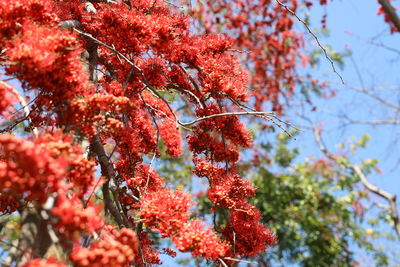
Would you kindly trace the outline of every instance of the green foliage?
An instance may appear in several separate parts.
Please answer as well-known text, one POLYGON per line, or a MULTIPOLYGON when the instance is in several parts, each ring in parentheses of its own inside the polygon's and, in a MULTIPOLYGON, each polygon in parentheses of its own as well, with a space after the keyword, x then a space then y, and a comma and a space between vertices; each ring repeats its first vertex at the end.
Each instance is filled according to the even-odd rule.
POLYGON ((288 149, 288 138, 278 134, 275 151, 268 152, 274 155, 272 160, 263 160, 250 176, 252 180, 258 188, 254 203, 261 212, 265 223, 276 233, 278 240, 276 251, 269 253, 264 258, 271 263, 285 263, 290 262, 305 266, 353 266, 355 262, 353 250, 355 246, 370 251, 378 266, 387 266, 387 255, 375 247, 362 226, 362 212, 360 204, 365 195, 355 189, 357 181, 351 173, 347 173, 343 167, 349 164, 349 159, 343 156, 336 162, 324 160, 307 160, 302 163, 294 164, 294 160, 299 151, 295 149, 288 149), (274 173, 273 169, 277 166, 284 167, 285 171, 281 173, 274 173))

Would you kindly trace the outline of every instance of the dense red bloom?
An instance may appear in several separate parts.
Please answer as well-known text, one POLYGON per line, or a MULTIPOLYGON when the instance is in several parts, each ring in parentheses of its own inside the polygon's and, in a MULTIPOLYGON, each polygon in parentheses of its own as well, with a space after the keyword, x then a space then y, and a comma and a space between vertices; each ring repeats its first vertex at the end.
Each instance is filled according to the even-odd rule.
POLYGON ((211 259, 215 260, 219 257, 225 256, 230 247, 226 242, 221 241, 220 237, 214 232, 209 228, 205 229, 205 225, 198 220, 191 220, 183 225, 183 227, 178 234, 172 237, 172 240, 178 249, 183 252, 191 252, 194 257, 203 257, 207 259, 211 259))
POLYGON ((242 179, 239 175, 232 172, 227 171, 201 159, 195 159, 196 168, 195 173, 201 177, 207 177, 210 183, 210 187, 207 194, 210 200, 215 204, 221 207, 230 209, 234 209, 242 204, 244 200, 250 197, 254 196, 256 188, 253 188, 250 182, 242 179))
POLYGON ((177 191, 173 192, 168 189, 162 189, 145 195, 141 201, 141 207, 139 213, 144 223, 151 228, 160 232, 164 237, 174 235, 181 230, 184 225, 189 219, 190 214, 189 209, 192 205, 189 195, 181 191, 177 191))
POLYGON ((209 228, 205 229, 205 225, 198 220, 189 220, 190 213, 189 209, 192 204, 187 194, 180 191, 171 192, 167 188, 163 190, 146 195, 142 201, 140 212, 140 216, 145 224, 161 233, 163 238, 169 236, 179 250, 183 252, 191 252, 194 257, 202 257, 215 260, 216 258, 224 256, 230 248, 228 244, 222 241, 218 235, 209 228))
MULTIPOLYGON (((144 257, 144 258, 148 264, 158 264, 158 265, 162 264, 160 259, 159 256, 160 252, 156 251, 151 247, 155 242, 150 239, 147 233, 148 232, 141 232, 139 236, 140 243, 144 257)), ((143 264, 143 259, 140 257, 136 257, 136 262, 139 264, 143 264)))
POLYGON ((210 185, 208 192, 208 198, 216 205, 230 210, 230 220, 222 232, 234 248, 235 253, 242 256, 255 256, 266 249, 267 245, 272 246, 275 242, 275 238, 270 230, 259 222, 261 218, 259 211, 245 200, 255 195, 255 188, 252 188, 249 182, 244 180, 238 175, 217 167, 201 159, 195 159, 196 167, 195 173, 199 176, 203 176, 208 178, 210 185))
POLYGON ((6 214, 10 214, 17 210, 21 205, 20 204, 12 195, 6 195, 0 194, 0 215, 6 214))
POLYGON ((82 203, 76 197, 69 199, 62 195, 58 197, 55 207, 51 210, 53 215, 57 216, 58 220, 56 224, 59 232, 65 236, 71 238, 75 238, 79 237, 79 233, 85 232, 91 234, 96 231, 100 229, 104 224, 103 219, 99 216, 99 212, 101 209, 101 207, 95 207, 91 202, 87 207, 83 207, 82 203))
POLYGON ((39 136, 35 141, 35 143, 43 147, 54 159, 58 159, 67 162, 67 171, 66 175, 69 182, 73 183, 73 188, 78 195, 82 196, 92 184, 94 179, 95 163, 84 158, 80 147, 76 145, 73 145, 73 140, 71 136, 66 136, 59 132, 52 132, 54 133, 49 133, 39 136))
POLYGON ((16 103, 16 99, 15 97, 11 91, 11 87, 7 84, 3 82, 0 82, 0 116, 6 117, 7 118, 11 110, 11 106, 16 103))
POLYGON ((137 237, 134 231, 127 228, 123 228, 118 231, 112 229, 111 226, 102 233, 101 239, 95 241, 89 248, 81 247, 76 247, 70 255, 70 259, 74 262, 75 266, 81 267, 86 266, 102 266, 104 265, 114 267, 118 267, 128 265, 133 262, 138 254, 137 237))
POLYGON ((159 129, 161 137, 164 141, 164 142, 167 147, 167 148, 166 152, 174 157, 178 157, 182 154, 182 150, 181 146, 182 142, 180 132, 176 122, 170 118, 166 118, 159 126, 159 129))
POLYGON ((22 267, 64 267, 68 266, 66 264, 57 262, 56 260, 52 258, 47 258, 49 259, 35 259, 31 260, 22 267))
POLYGON ((44 201, 47 197, 47 192, 54 192, 59 188, 59 184, 65 173, 66 162, 61 159, 55 159, 41 146, 14 136, 15 135, 2 134, 0 137, 0 182, 2 185, 1 192, 7 194, 13 194, 16 196, 25 195, 27 200, 35 200, 44 201))
POLYGON ((231 244, 235 244, 235 251, 238 255, 247 256, 255 256, 265 250, 267 246, 272 246, 276 242, 276 238, 271 231, 259 222, 261 218, 259 211, 253 206, 245 202, 241 207, 231 210, 230 219, 227 226, 223 230, 224 235, 227 237, 231 244))
MULTIPOLYGON (((274 1, 268 0, 244 2, 240 0, 234 0, 229 2, 208 0, 199 8, 193 9, 193 15, 200 21, 202 26, 209 32, 223 32, 235 37, 232 47, 241 51, 250 52, 241 54, 241 56, 244 60, 252 65, 252 73, 250 83, 256 103, 256 108, 260 109, 265 102, 269 103, 273 109, 279 112, 283 111, 282 99, 291 96, 295 86, 295 82, 299 75, 295 71, 298 59, 301 55, 300 51, 303 46, 302 39, 302 34, 294 30, 294 26, 293 19, 287 11, 274 1)), ((298 4, 297 0, 285 1, 285 3, 292 10, 296 12, 298 4)))
POLYGON ((156 192, 161 189, 164 183, 163 179, 156 173, 154 169, 151 169, 149 165, 140 164, 135 167, 135 177, 125 177, 126 182, 129 188, 134 191, 138 190, 142 192, 156 192))

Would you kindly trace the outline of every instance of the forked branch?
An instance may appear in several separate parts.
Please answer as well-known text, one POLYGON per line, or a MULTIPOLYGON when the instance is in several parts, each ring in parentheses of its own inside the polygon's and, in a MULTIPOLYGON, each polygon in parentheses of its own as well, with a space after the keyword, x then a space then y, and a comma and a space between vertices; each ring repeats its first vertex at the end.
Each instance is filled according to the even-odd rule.
MULTIPOLYGON (((370 183, 359 165, 354 164, 345 167, 350 170, 356 174, 360 181, 368 191, 386 200, 389 205, 387 210, 392 218, 394 230, 395 230, 398 237, 400 238, 400 220, 396 202, 397 200, 397 196, 386 191, 370 183)), ((320 130, 315 127, 313 127, 314 136, 321 152, 323 152, 325 156, 336 162, 337 156, 329 152, 324 143, 321 136, 320 130)))

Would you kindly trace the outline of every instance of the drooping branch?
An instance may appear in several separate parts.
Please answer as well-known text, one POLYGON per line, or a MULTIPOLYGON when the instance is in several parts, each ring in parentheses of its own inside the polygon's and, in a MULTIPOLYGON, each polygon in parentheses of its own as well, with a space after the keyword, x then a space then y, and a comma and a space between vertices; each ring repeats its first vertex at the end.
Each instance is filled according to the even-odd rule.
POLYGON ((394 8, 388 0, 378 0, 384 11, 388 16, 390 20, 399 32, 400 32, 400 19, 396 12, 395 8, 394 8))
MULTIPOLYGON (((356 174, 360 181, 368 191, 384 199, 388 202, 389 206, 387 211, 389 212, 393 222, 393 226, 395 231, 400 239, 400 219, 397 207, 397 196, 386 191, 370 183, 359 165, 353 164, 345 167, 350 170, 356 174)), ((329 152, 324 143, 321 136, 320 130, 315 127, 313 127, 314 136, 319 148, 323 154, 331 160, 336 161, 337 157, 333 154, 329 152)))

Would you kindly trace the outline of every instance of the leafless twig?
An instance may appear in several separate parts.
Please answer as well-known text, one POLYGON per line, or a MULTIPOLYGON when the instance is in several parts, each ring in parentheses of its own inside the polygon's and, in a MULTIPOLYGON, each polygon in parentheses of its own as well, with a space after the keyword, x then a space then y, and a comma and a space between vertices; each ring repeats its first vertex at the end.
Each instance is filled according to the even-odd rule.
POLYGON ((323 47, 315 33, 312 31, 305 21, 298 16, 295 12, 286 5, 279 0, 276 0, 277 3, 284 8, 291 14, 296 17, 296 19, 302 23, 306 28, 307 30, 313 37, 317 43, 317 44, 322 50, 326 58, 330 63, 334 73, 339 77, 343 85, 345 83, 342 77, 337 71, 334 65, 334 63, 330 56, 328 54, 327 50, 323 47))
POLYGON ((208 116, 201 117, 189 122, 184 122, 178 121, 178 125, 179 124, 183 126, 190 126, 197 123, 202 121, 205 120, 218 117, 235 116, 259 116, 273 116, 274 114, 274 112, 251 112, 246 111, 242 112, 230 112, 213 114, 208 116))

